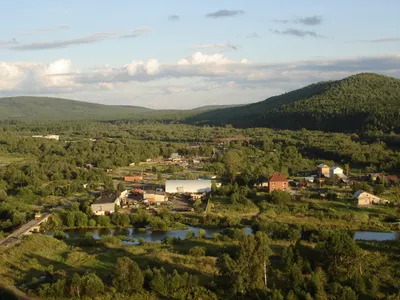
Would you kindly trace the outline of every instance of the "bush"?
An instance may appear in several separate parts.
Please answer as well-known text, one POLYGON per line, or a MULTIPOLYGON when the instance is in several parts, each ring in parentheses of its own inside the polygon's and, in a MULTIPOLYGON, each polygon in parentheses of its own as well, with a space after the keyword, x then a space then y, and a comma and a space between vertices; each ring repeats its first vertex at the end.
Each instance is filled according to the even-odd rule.
POLYGON ((55 231, 53 237, 60 240, 65 239, 66 239, 66 234, 62 231, 55 231))
POLYGON ((96 225, 96 221, 94 219, 90 219, 89 222, 89 226, 91 227, 95 227, 96 225))
POLYGON ((292 198, 288 192, 279 190, 274 190, 270 195, 270 199, 272 203, 280 205, 285 204, 290 202, 292 198))
POLYGON ((101 238, 101 240, 104 244, 108 244, 119 245, 121 244, 121 239, 115 236, 105 236, 101 238))
POLYGON ((110 222, 110 218, 107 216, 101 216, 97 217, 97 222, 99 226, 104 227, 109 227, 111 223, 110 222))
POLYGON ((190 231, 188 231, 185 237, 186 240, 191 240, 195 238, 195 236, 194 232, 190 231))
POLYGON ((196 247, 192 247, 189 251, 189 255, 196 257, 198 257, 205 256, 206 252, 206 248, 204 247, 198 246, 194 246, 196 247))

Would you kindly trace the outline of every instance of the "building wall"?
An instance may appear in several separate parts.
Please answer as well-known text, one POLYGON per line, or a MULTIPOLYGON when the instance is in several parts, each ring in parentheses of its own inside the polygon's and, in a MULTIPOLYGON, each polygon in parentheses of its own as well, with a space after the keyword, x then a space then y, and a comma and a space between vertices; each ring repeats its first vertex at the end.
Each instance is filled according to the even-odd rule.
POLYGON ((343 169, 339 168, 334 168, 336 169, 331 169, 330 172, 330 177, 331 177, 333 178, 335 174, 343 174, 343 169))
POLYGON ((384 203, 388 201, 383 199, 382 199, 374 195, 370 194, 366 192, 364 192, 360 194, 357 199, 357 205, 360 206, 366 206, 375 204, 384 203))
POLYGON ((288 181, 270 181, 268 187, 269 192, 272 192, 274 190, 279 190, 288 191, 288 181))
POLYGON ((152 199, 152 201, 157 202, 164 202, 166 201, 166 197, 165 194, 160 194, 148 193, 144 193, 143 198, 144 199, 148 199, 148 200, 152 199))
POLYGON ((105 215, 107 211, 108 212, 111 214, 114 213, 115 205, 115 203, 100 203, 98 204, 92 204, 91 207, 92 210, 95 215, 105 215))
POLYGON ((211 192, 211 181, 209 180, 176 180, 168 181, 167 179, 166 184, 166 192, 169 193, 206 193, 211 192))
POLYGON ((128 177, 124 177, 124 181, 129 182, 134 182, 143 180, 143 176, 126 176, 128 177))

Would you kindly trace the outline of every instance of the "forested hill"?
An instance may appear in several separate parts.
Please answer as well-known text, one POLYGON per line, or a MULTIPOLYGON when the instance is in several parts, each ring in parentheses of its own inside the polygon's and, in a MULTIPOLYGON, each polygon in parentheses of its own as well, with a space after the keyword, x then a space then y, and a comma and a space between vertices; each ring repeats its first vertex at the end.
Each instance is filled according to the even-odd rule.
POLYGON ((20 96, 22 97, 12 97, 0 98, 0 120, 4 119, 31 120, 43 120, 48 119, 52 120, 85 119, 111 119, 117 117, 129 117, 136 114, 140 114, 151 110, 143 107, 127 106, 113 106, 63 99, 57 98, 20 96))
POLYGON ((79 120, 83 119, 100 120, 119 120, 123 119, 130 120, 156 120, 163 121, 174 120, 178 121, 203 112, 225 108, 234 107, 234 105, 216 105, 204 106, 189 110, 155 110, 142 107, 122 105, 118 106, 112 105, 106 105, 63 99, 59 98, 22 96, 20 97, 10 97, 0 98, 0 120, 54 120, 79 120))
POLYGON ((190 117, 186 121, 190 123, 216 125, 223 125, 230 124, 236 127, 266 127, 288 129, 299 129, 303 128, 317 130, 343 132, 355 132, 365 130, 381 130, 385 132, 395 132, 400 133, 400 79, 369 73, 363 73, 340 80, 316 83, 294 91, 270 98, 264 101, 248 105, 206 112, 190 117))

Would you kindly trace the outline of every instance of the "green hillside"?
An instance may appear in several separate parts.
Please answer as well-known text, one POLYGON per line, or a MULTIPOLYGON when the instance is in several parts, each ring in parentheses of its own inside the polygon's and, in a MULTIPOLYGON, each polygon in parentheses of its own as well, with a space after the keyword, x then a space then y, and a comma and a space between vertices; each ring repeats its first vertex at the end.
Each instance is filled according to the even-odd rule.
POLYGON ((127 106, 112 106, 57 98, 41 97, 34 97, 23 96, 19 97, 12 97, 0 98, 0 120, 8 119, 27 120, 43 120, 47 119, 52 120, 60 119, 64 120, 73 119, 110 119, 115 118, 130 117, 134 115, 150 112, 152 110, 143 107, 127 106))
POLYGON ((364 130, 381 130, 385 132, 400 132, 400 79, 369 73, 363 73, 337 81, 321 82, 278 96, 272 97, 264 101, 248 105, 207 112, 190 117, 186 121, 190 123, 216 125, 230 124, 237 127, 267 127, 289 129, 298 129, 305 128, 314 130, 354 132, 364 130))
POLYGON ((19 97, 10 97, 0 98, 0 120, 78 120, 82 119, 101 120, 118 120, 122 119, 137 120, 148 120, 179 121, 204 112, 226 108, 235 107, 232 105, 218 105, 204 106, 189 110, 155 110, 142 107, 121 105, 120 106, 106 105, 57 98, 21 96, 19 97))

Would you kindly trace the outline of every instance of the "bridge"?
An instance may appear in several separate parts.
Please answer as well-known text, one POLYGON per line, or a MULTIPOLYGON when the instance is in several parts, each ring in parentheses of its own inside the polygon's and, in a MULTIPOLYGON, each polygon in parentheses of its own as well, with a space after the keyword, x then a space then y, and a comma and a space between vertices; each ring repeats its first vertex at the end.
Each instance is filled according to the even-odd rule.
POLYGON ((40 228, 40 226, 42 223, 47 221, 50 215, 49 213, 43 213, 40 218, 32 220, 23 225, 14 231, 4 239, 0 241, 0 246, 8 246, 17 242, 21 236, 32 234, 34 232, 39 232, 40 228))

